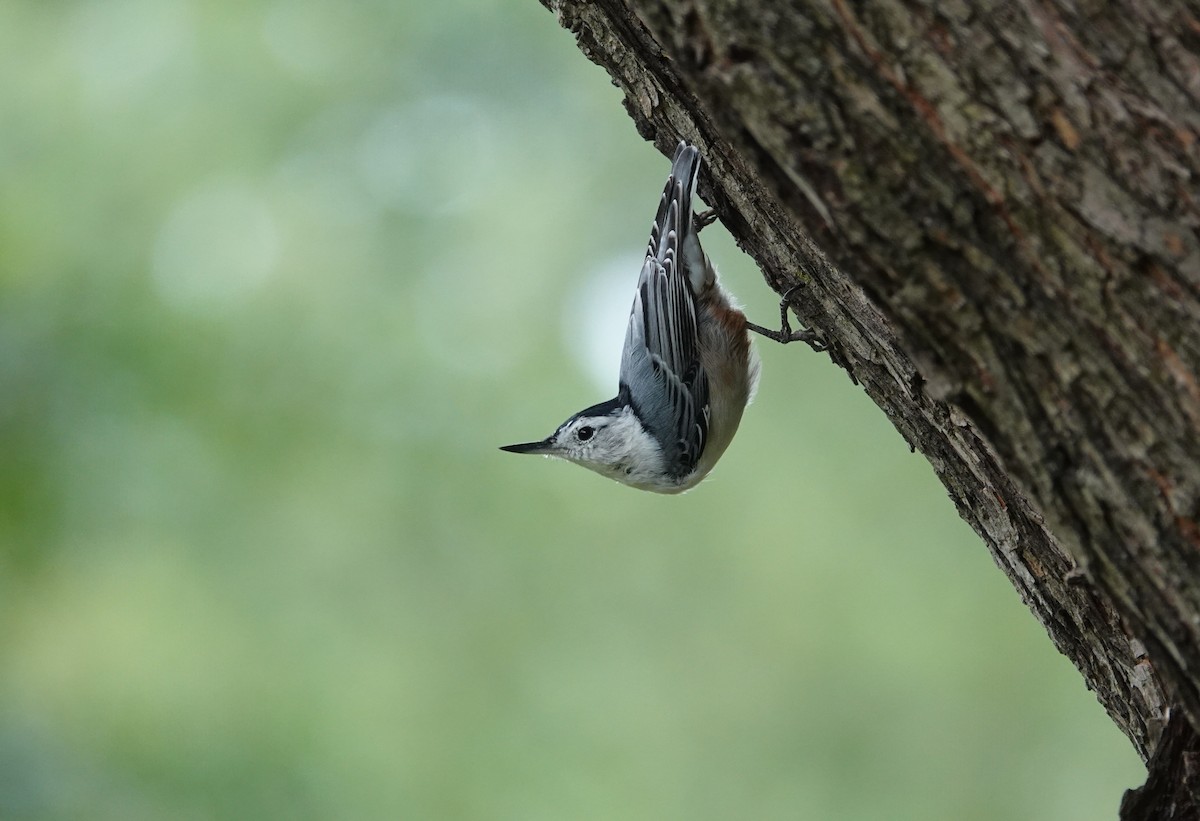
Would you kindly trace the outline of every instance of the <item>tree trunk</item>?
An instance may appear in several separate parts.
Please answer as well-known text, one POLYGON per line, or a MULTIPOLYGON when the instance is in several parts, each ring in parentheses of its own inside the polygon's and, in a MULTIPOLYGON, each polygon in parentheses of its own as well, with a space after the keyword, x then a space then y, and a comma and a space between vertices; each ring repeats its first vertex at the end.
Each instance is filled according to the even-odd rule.
POLYGON ((1122 818, 1196 818, 1200 711, 1200 248, 1197 179, 1200 162, 1200 16, 1196 0, 1051 0, 852 3, 838 0, 542 0, 576 36, 583 53, 610 71, 640 132, 668 154, 681 137, 700 145, 708 164, 700 190, 779 294, 802 282, 792 301, 797 317, 828 340, 832 358, 863 386, 911 445, 930 460, 958 506, 1030 607, 1152 769, 1145 787, 1126 796, 1122 818))

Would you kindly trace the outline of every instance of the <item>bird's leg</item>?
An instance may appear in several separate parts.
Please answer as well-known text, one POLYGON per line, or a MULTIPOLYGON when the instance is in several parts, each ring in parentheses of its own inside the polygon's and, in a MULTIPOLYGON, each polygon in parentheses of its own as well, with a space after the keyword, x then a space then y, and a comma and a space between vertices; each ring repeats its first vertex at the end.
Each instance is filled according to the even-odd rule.
POLYGON ((708 209, 700 213, 693 215, 693 228, 697 234, 705 227, 709 225, 717 219, 717 215, 714 209, 708 209))
POLYGON ((803 283, 797 283, 785 292, 780 302, 780 313, 781 329, 777 331, 772 331, 747 321, 745 328, 782 344, 798 341, 806 342, 815 352, 821 352, 828 349, 827 343, 817 332, 810 329, 803 329, 793 332, 790 322, 789 313, 791 298, 797 290, 803 287, 803 283))

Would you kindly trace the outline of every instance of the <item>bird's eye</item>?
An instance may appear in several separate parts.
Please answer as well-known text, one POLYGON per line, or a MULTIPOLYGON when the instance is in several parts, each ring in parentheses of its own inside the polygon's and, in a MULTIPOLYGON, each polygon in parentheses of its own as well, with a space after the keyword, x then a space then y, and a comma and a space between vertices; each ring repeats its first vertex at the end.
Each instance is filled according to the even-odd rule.
POLYGON ((578 441, 586 441, 593 437, 594 430, 591 426, 583 426, 577 430, 576 434, 578 441))

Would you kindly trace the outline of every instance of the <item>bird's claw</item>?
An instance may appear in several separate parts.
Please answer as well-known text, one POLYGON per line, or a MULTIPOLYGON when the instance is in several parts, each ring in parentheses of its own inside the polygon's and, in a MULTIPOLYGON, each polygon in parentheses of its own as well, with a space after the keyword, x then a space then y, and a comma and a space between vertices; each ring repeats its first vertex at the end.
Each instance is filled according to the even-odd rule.
POLYGON ((803 287, 804 283, 796 283, 787 290, 783 295, 780 302, 780 319, 781 327, 779 331, 773 331, 746 321, 747 329, 782 344, 799 341, 807 344, 817 353, 828 350, 828 344, 820 334, 811 329, 792 330, 788 313, 793 295, 803 287))
POLYGON ((711 208, 699 213, 693 214, 693 222, 694 230, 698 233, 707 226, 716 221, 717 217, 716 211, 711 208))
POLYGON ((828 344, 817 332, 810 329, 804 329, 797 331, 792 331, 789 324, 785 323, 782 329, 778 331, 773 331, 748 322, 746 324, 747 329, 782 344, 799 341, 807 344, 816 352, 823 352, 828 350, 828 344))

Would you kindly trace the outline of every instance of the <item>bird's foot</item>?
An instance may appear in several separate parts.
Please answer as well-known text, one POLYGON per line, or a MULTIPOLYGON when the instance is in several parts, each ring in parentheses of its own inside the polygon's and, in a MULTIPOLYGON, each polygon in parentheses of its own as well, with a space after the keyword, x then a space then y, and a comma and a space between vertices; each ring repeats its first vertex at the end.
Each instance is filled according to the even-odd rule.
POLYGON ((828 343, 815 331, 810 329, 792 330, 789 315, 789 310, 792 297, 797 290, 803 287, 803 283, 797 283, 785 292, 780 302, 780 317, 781 327, 779 331, 773 331, 747 321, 745 325, 747 329, 782 344, 799 341, 807 344, 816 352, 822 352, 828 350, 828 343))
POLYGON ((694 230, 698 233, 707 226, 716 221, 717 217, 716 211, 712 209, 708 209, 700 213, 693 215, 693 224, 694 230))
POLYGON ((782 344, 799 341, 805 342, 816 352, 823 352, 828 350, 827 342, 816 332, 810 329, 802 329, 794 332, 790 327, 790 323, 784 322, 780 331, 773 331, 746 321, 746 328, 751 331, 782 344))

